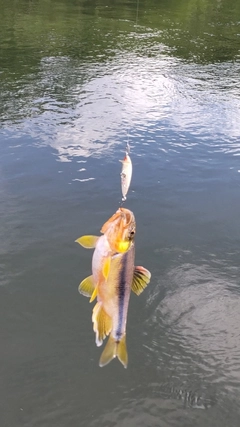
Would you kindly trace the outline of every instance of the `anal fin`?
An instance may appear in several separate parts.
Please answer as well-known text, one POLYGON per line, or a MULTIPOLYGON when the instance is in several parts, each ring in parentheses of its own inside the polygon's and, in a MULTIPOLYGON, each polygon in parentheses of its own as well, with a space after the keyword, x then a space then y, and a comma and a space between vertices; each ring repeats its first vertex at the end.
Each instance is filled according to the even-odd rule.
POLYGON ((96 334, 96 345, 98 346, 102 345, 103 339, 107 336, 108 336, 112 329, 112 321, 110 317, 104 310, 101 302, 97 302, 93 310, 92 318, 93 324, 93 329, 96 334))

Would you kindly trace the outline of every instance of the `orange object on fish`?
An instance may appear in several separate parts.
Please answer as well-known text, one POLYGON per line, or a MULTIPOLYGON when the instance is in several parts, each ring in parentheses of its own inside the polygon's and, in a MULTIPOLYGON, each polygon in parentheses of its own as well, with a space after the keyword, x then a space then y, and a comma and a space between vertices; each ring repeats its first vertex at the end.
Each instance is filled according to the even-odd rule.
MULTIPOLYGON (((151 276, 150 272, 143 267, 134 267, 135 251, 134 241, 135 229, 135 219, 133 214, 130 210, 123 208, 119 208, 117 212, 104 224, 101 231, 105 234, 96 241, 95 253, 97 251, 99 255, 93 257, 92 267, 93 271, 93 275, 83 281, 79 286, 80 293, 90 297, 91 301, 97 296, 97 303, 93 310, 92 318, 94 331, 96 334, 96 342, 97 346, 102 345, 104 338, 110 334, 107 344, 101 356, 99 365, 104 366, 110 362, 113 358, 118 357, 123 366, 127 368, 128 358, 126 346, 126 326, 129 301, 131 290, 138 295, 143 291, 149 282, 151 276), (105 269, 106 252, 109 260, 107 269, 105 269), (100 245, 98 242, 105 236, 100 245)), ((83 245, 89 238, 89 236, 84 236, 76 241, 83 245)), ((86 248, 91 246, 84 245, 86 248)))

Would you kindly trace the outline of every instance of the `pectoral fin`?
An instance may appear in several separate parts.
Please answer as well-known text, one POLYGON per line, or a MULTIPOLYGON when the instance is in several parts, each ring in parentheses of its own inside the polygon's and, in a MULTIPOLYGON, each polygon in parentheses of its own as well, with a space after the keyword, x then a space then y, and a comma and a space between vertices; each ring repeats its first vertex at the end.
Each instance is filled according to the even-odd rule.
POLYGON ((111 257, 107 257, 105 261, 104 260, 103 268, 103 272, 102 270, 104 278, 107 279, 109 274, 111 261, 111 257))
POLYGON ((90 249, 95 248, 97 242, 99 238, 99 236, 88 235, 84 235, 77 239, 75 241, 85 248, 90 249))
POLYGON ((132 290, 136 295, 140 295, 146 287, 150 281, 151 275, 151 274, 148 270, 141 266, 136 266, 138 267, 135 267, 134 275, 132 285, 132 290))
POLYGON ((79 293, 87 297, 91 297, 91 301, 92 300, 93 294, 95 291, 95 285, 93 280, 93 276, 91 275, 84 279, 80 284, 78 288, 79 293))
POLYGON ((103 339, 111 332, 112 326, 112 320, 104 310, 101 302, 98 302, 95 306, 93 310, 92 318, 93 324, 93 329, 96 334, 96 345, 98 346, 102 345, 103 339))

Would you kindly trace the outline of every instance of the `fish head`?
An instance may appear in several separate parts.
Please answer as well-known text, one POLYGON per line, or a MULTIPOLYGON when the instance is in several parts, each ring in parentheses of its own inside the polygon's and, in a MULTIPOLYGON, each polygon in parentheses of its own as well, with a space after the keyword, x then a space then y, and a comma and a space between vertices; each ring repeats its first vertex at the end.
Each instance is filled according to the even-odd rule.
POLYGON ((130 249, 133 244, 136 230, 136 224, 134 214, 129 210, 125 208, 119 208, 116 212, 102 227, 101 232, 106 236, 110 246, 111 250, 115 252, 122 253, 126 252, 130 249))

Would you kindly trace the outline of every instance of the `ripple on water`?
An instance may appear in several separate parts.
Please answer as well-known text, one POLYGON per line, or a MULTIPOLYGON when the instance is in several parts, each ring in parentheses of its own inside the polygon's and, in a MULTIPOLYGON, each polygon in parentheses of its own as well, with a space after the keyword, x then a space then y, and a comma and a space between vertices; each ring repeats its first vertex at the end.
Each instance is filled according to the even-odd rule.
POLYGON ((240 334, 239 293, 232 292, 229 283, 232 279, 232 289, 236 289, 236 279, 230 277, 220 270, 205 263, 198 265, 190 263, 184 263, 169 270, 158 286, 165 287, 166 293, 163 299, 157 301, 157 287, 154 296, 150 297, 149 303, 153 310, 149 320, 149 328, 152 332, 151 338, 147 344, 151 350, 149 353, 150 363, 157 359, 158 368, 162 370, 166 364, 174 372, 179 381, 191 373, 195 384, 213 391, 216 385, 220 386, 220 394, 225 395, 230 387, 237 394, 239 393, 240 379, 240 358, 239 354, 240 342, 240 334))
POLYGON ((71 161, 72 157, 93 155, 112 141, 118 142, 120 129, 126 134, 131 128, 135 137, 142 143, 157 143, 158 149, 166 151, 184 149, 192 150, 205 146, 209 150, 235 156, 239 155, 239 137, 240 133, 239 116, 240 103, 238 83, 239 63, 234 63, 230 68, 228 63, 200 66, 191 63, 187 63, 159 51, 158 55, 148 58, 127 53, 123 56, 116 54, 112 60, 103 64, 87 64, 83 63, 80 70, 78 62, 63 57, 53 58, 43 58, 38 75, 23 82, 19 82, 15 90, 19 95, 13 99, 7 87, 3 91, 3 97, 6 101, 3 119, 4 126, 33 137, 38 145, 49 145, 57 151, 62 161, 71 161), (168 128, 173 130, 168 138, 161 138, 168 128))

